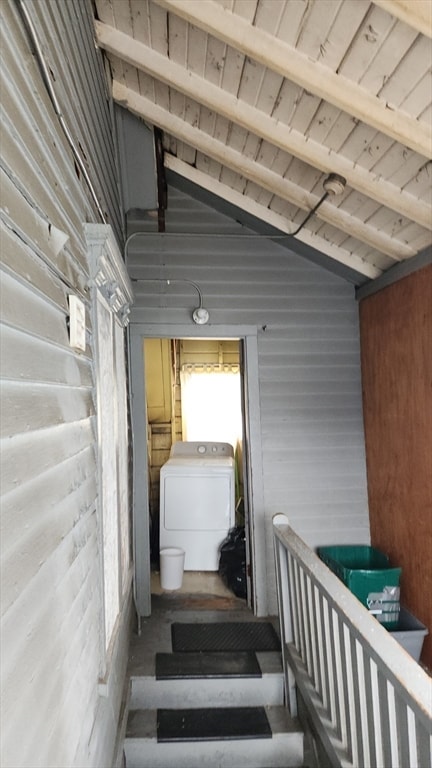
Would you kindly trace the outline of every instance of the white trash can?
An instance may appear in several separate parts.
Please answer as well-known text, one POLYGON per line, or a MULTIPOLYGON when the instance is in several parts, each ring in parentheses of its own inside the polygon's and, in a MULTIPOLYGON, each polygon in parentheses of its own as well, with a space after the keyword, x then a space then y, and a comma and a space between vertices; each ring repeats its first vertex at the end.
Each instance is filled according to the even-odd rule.
POLYGON ((180 589, 182 585, 185 554, 183 549, 175 547, 168 547, 160 550, 160 577, 162 590, 173 590, 180 589))

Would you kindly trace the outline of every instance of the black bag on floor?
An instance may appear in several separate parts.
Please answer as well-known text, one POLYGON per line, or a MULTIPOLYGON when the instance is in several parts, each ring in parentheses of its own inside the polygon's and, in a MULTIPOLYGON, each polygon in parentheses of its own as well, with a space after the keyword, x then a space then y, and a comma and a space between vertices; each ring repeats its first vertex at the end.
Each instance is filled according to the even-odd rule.
POLYGON ((246 599, 247 595, 246 572, 246 553, 245 530, 244 526, 238 526, 230 529, 227 537, 220 546, 219 573, 226 586, 239 598, 246 599))

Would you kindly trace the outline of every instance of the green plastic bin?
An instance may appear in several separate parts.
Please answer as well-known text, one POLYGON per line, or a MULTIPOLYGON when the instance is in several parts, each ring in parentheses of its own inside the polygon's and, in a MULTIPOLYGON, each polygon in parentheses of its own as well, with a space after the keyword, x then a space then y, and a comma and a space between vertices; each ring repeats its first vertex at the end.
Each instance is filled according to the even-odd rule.
POLYGON ((388 556, 373 547, 365 545, 336 545, 319 547, 317 551, 318 555, 377 619, 384 626, 388 629, 394 628, 398 625, 400 606, 400 599, 399 588, 401 572, 401 567, 390 567, 388 556))

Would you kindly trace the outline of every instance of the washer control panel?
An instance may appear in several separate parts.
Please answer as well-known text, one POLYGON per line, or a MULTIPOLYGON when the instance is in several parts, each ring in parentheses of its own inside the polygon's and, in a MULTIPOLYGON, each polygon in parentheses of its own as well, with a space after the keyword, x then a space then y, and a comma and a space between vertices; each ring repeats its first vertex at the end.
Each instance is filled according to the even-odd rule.
POLYGON ((179 441, 172 445, 170 456, 173 457, 190 457, 212 457, 216 458, 229 457, 233 457, 234 453, 232 445, 228 443, 220 442, 179 441))

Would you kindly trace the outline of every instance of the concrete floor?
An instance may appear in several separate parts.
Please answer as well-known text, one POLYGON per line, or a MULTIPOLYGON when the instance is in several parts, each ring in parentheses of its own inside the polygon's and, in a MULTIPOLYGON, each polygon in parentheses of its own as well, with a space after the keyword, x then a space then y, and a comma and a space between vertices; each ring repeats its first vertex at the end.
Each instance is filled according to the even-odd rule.
MULTIPOLYGON (((244 600, 238 598, 226 587, 217 573, 211 572, 185 572, 181 589, 170 592, 161 590, 159 573, 155 570, 152 574, 152 616, 141 618, 140 631, 135 626, 131 638, 128 675, 154 675, 155 652, 171 652, 171 624, 176 621, 191 622, 245 621, 269 621, 268 617, 264 619, 256 619, 244 600)), ((275 627, 279 630, 277 620, 273 619, 275 627)))
POLYGON ((215 597, 219 596, 230 598, 235 597, 231 591, 225 585, 217 572, 209 572, 187 571, 183 572, 183 579, 181 588, 172 592, 164 591, 161 586, 160 579, 160 573, 157 571, 152 571, 151 576, 151 591, 152 595, 159 595, 163 594, 170 595, 199 595, 204 594, 215 597))

